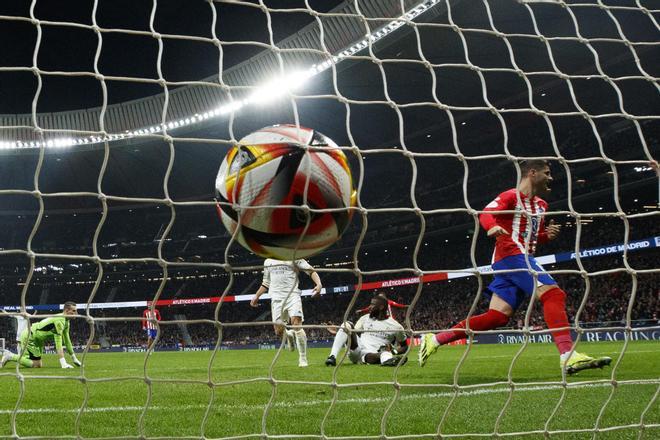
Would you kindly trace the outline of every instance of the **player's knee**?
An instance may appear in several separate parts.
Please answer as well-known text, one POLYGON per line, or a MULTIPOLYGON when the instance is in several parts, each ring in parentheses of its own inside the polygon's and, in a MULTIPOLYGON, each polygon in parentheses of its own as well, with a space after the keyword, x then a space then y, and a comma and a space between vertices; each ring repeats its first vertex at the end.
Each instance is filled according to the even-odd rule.
POLYGON ((340 326, 339 331, 342 331, 346 333, 350 332, 354 327, 353 323, 349 321, 346 321, 340 326))

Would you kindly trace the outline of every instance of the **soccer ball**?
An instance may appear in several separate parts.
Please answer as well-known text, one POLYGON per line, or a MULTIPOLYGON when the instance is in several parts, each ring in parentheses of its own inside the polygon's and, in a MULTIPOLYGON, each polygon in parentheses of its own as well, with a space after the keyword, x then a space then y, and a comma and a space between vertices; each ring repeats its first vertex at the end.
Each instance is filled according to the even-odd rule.
POLYGON ((218 200, 218 211, 222 221, 230 234, 236 233, 236 240, 248 250, 263 257, 290 260, 307 257, 318 253, 337 241, 350 223, 356 198, 351 172, 346 156, 331 139, 312 129, 290 125, 275 125, 260 129, 241 139, 239 144, 231 148, 223 160, 216 181, 216 192, 218 200), (327 209, 332 211, 307 211, 298 207, 306 204, 313 210, 327 209), (304 146, 321 148, 305 150, 304 146))

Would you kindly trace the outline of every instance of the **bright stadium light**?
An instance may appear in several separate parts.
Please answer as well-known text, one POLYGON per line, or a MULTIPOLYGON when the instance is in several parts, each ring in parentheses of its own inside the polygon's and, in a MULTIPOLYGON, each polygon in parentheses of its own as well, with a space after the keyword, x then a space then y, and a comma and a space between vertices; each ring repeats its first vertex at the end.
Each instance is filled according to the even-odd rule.
POLYGON ((313 68, 305 71, 297 71, 287 75, 271 80, 262 86, 257 88, 245 101, 245 105, 253 103, 259 105, 263 105, 271 103, 277 99, 282 97, 291 92, 299 89, 313 76, 318 73, 313 68))
POLYGON ((69 138, 35 142, 9 141, 0 141, 0 149, 33 148, 65 148, 77 145, 97 144, 110 141, 140 137, 193 125, 211 118, 234 113, 249 105, 266 105, 302 87, 308 80, 361 51, 366 49, 372 44, 381 40, 409 22, 414 20, 440 2, 440 0, 425 0, 402 15, 386 24, 338 53, 322 63, 315 64, 306 69, 293 72, 271 80, 262 85, 255 88, 254 92, 245 99, 232 101, 221 105, 212 110, 155 126, 148 127, 102 137, 92 136, 75 139, 69 138))

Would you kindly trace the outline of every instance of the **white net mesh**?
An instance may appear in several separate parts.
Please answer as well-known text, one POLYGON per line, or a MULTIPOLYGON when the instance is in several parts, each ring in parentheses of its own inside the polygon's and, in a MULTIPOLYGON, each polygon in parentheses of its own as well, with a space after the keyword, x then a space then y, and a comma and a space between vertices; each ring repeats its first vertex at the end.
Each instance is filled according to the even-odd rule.
POLYGON ((2 336, 13 350, 16 315, 36 321, 56 313, 65 300, 77 301, 81 317, 72 321, 72 336, 83 368, 61 371, 48 353, 42 370, 30 370, 10 361, 0 373, 0 436, 15 438, 384 438, 482 437, 655 438, 660 431, 658 359, 658 63, 657 1, 423 1, 411 0, 324 2, 226 1, 129 3, 96 0, 75 8, 34 0, 30 4, 2 6, 0 32, 21 37, 0 70, 7 97, 0 116, 2 228, 2 336), (319 303, 305 301, 307 338, 325 348, 327 323, 351 319, 367 293, 378 289, 410 306, 399 317, 414 345, 421 333, 441 330, 483 309, 482 292, 493 275, 487 270, 492 244, 479 229, 478 214, 496 194, 520 182, 520 158, 550 160, 555 178, 550 217, 565 225, 562 238, 540 249, 541 261, 569 295, 568 308, 577 348, 613 356, 612 368, 571 378, 561 375, 554 347, 538 343, 551 341, 535 300, 520 309, 506 330, 470 332, 471 344, 442 350, 424 370, 413 363, 387 371, 340 361, 336 368, 322 367, 326 349, 310 350, 310 368, 299 370, 272 335, 269 307, 249 308, 247 301, 260 284, 261 261, 238 246, 222 229, 214 213, 213 181, 224 152, 247 133, 277 122, 312 127, 332 137, 353 159, 359 198, 352 226, 339 243, 311 260, 327 287, 319 303), (156 326, 155 352, 146 352, 142 310, 158 307, 164 315, 156 326), (227 351, 244 346, 278 350, 227 351))

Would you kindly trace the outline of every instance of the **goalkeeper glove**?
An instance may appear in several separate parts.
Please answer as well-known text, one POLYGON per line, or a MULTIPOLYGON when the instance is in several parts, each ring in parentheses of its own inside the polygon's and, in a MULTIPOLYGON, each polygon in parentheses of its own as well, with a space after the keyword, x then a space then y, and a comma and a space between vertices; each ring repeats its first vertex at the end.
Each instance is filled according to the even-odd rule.
POLYGON ((74 368, 73 366, 67 363, 65 358, 60 358, 59 360, 60 362, 61 368, 65 369, 69 369, 74 368))
POLYGON ((77 358, 75 354, 72 354, 71 357, 72 357, 72 361, 76 366, 80 367, 82 366, 82 362, 77 358))

